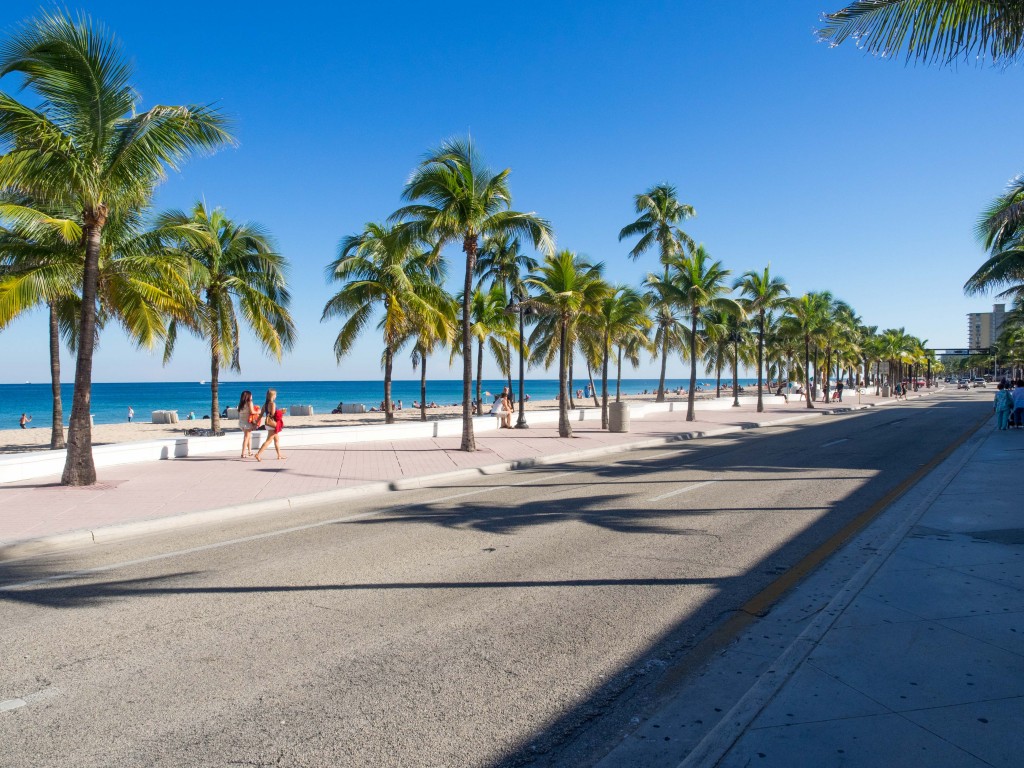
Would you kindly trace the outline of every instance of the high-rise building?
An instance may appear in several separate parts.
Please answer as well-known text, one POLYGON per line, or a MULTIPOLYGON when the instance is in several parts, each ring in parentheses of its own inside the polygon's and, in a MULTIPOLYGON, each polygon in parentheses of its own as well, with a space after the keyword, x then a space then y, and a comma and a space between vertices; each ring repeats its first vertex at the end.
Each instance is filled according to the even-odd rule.
POLYGON ((995 304, 992 312, 968 313, 968 345, 970 349, 988 348, 994 345, 1002 331, 1005 315, 1005 304, 995 304))

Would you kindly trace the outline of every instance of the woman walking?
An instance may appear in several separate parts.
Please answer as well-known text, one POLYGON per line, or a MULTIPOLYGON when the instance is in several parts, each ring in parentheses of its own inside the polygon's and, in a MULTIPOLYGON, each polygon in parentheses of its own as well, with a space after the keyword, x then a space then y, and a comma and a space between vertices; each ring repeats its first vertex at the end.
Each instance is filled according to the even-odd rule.
POLYGON ((262 461, 261 456, 272 440, 274 445, 278 460, 282 460, 286 458, 280 451, 279 434, 283 426, 283 412, 278 410, 276 404, 276 390, 268 389, 262 412, 267 434, 266 438, 255 455, 256 461, 262 461))
POLYGON ((1014 408, 1013 399, 1012 395, 1006 386, 1005 382, 1000 381, 998 385, 994 403, 994 408, 996 416, 996 425, 998 430, 1009 430, 1010 416, 1014 408))
POLYGON ((253 403, 251 390, 244 390, 241 395, 238 407, 238 420, 239 426, 243 433, 243 438, 241 458, 252 457, 253 453, 251 447, 252 430, 259 425, 261 409, 253 403))

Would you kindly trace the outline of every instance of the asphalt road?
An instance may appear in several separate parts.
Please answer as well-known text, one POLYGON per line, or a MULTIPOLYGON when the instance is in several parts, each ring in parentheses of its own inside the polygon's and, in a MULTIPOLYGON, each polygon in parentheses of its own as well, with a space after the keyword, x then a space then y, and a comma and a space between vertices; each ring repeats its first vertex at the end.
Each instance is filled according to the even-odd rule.
POLYGON ((404 766, 589 765, 614 743, 648 693, 686 662, 689 649, 843 526, 888 495, 988 413, 992 394, 948 392, 906 404, 792 425, 353 501, 330 507, 142 538, 0 568, 0 711, 0 742, 0 766, 404 766))

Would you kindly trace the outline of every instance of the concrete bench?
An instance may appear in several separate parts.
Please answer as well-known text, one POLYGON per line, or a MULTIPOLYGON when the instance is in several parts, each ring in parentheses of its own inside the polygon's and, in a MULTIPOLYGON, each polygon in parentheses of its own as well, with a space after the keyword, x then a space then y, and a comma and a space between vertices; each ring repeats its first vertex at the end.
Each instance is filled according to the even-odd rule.
POLYGON ((151 422, 155 424, 173 424, 179 422, 178 413, 176 410, 158 410, 152 411, 151 418, 151 422))
POLYGON ((365 414, 367 410, 364 404, 358 403, 353 404, 343 404, 341 410, 342 414, 365 414))
POLYGON ((291 405, 288 412, 290 416, 314 416, 314 411, 313 406, 309 405, 291 405))
POLYGON ((234 407, 228 407, 226 410, 226 414, 225 418, 234 420, 238 420, 238 409, 234 407))

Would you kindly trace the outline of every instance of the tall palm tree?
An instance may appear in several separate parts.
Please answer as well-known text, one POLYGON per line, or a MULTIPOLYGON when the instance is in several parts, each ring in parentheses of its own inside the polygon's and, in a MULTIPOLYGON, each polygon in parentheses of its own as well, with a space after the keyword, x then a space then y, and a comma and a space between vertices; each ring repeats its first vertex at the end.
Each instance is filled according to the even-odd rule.
POLYGON ((553 250, 551 225, 533 213, 524 213, 511 210, 511 195, 508 183, 510 168, 493 175, 485 165, 470 139, 449 139, 426 157, 412 173, 404 188, 403 197, 413 203, 396 211, 391 219, 409 222, 409 235, 419 240, 433 242, 438 250, 453 242, 461 243, 465 258, 462 315, 463 385, 463 430, 461 450, 475 451, 471 405, 472 360, 471 355, 471 312, 472 284, 480 239, 502 234, 529 239, 535 248, 548 252, 553 250))
POLYGON ((386 424, 394 421, 391 392, 394 354, 419 329, 429 328, 432 320, 441 320, 445 298, 438 283, 435 260, 404 232, 402 226, 394 227, 380 223, 367 223, 361 233, 344 237, 339 246, 339 256, 325 270, 329 281, 342 283, 342 287, 326 303, 320 320, 340 317, 345 319, 335 341, 334 350, 338 362, 351 351, 358 335, 381 308, 383 313, 378 326, 383 335, 384 409, 386 424))
POLYGON ((770 275, 770 265, 764 268, 763 272, 748 271, 737 281, 735 288, 739 289, 744 300, 745 309, 748 315, 756 317, 758 333, 757 356, 757 412, 763 412, 763 383, 766 316, 784 307, 790 290, 782 277, 770 275))
POLYGON ((689 339, 691 367, 688 396, 687 421, 695 421, 696 370, 698 358, 699 331, 702 327, 704 312, 724 311, 739 314, 741 309, 736 301, 725 295, 730 292, 725 280, 732 273, 723 267, 720 261, 713 261, 703 245, 696 248, 690 256, 677 257, 669 261, 670 274, 678 304, 686 311, 690 319, 689 339))
MULTIPOLYGON (((611 288, 602 278, 603 264, 591 264, 570 251, 564 250, 556 254, 548 255, 533 274, 526 279, 526 284, 537 292, 529 302, 543 314, 555 320, 559 363, 559 436, 572 437, 572 430, 568 415, 569 406, 568 379, 568 360, 572 350, 576 324, 581 312, 595 309, 611 288)), ((530 340, 531 347, 535 345, 535 334, 544 326, 539 324, 530 340)))
POLYGON ((804 350, 804 364, 803 379, 805 403, 808 409, 814 409, 813 401, 816 395, 815 381, 811 373, 811 344, 816 341, 827 321, 827 313, 831 300, 831 294, 824 292, 811 292, 790 299, 787 306, 788 314, 782 321, 788 333, 801 339, 804 350))
MULTIPOLYGON (((519 238, 512 237, 506 232, 485 238, 478 256, 476 271, 478 277, 476 288, 482 288, 485 282, 489 281, 491 286, 502 286, 506 300, 514 295, 524 299, 527 294, 523 280, 525 275, 537 267, 538 262, 522 250, 519 238)), ((512 393, 512 370, 510 365, 507 374, 507 386, 512 393)), ((506 340, 506 355, 510 360, 512 356, 511 342, 506 340)))
MULTIPOLYGON (((439 294, 430 292, 424 298, 432 302, 432 308, 437 312, 417 318, 412 329, 414 344, 411 356, 413 370, 420 369, 420 421, 427 421, 427 359, 438 346, 451 345, 456 338, 456 320, 458 312, 458 306, 454 298, 443 292, 439 294)), ((435 285, 441 285, 444 281, 443 262, 437 261, 431 265, 435 285)))
POLYGON ((667 268, 662 274, 648 273, 643 285, 647 289, 646 296, 653 315, 655 357, 660 353, 661 360, 659 386, 656 401, 663 401, 668 357, 670 353, 680 352, 684 360, 688 354, 688 342, 686 318, 680 305, 676 285, 667 268))
POLYGON ((647 333, 652 324, 649 314, 647 301, 643 294, 630 286, 620 285, 614 287, 601 301, 597 312, 588 315, 584 320, 593 330, 599 353, 599 363, 601 367, 601 393, 602 429, 608 429, 608 376, 609 358, 614 345, 621 345, 631 336, 647 338, 647 333))
MULTIPOLYGON (((668 184, 658 184, 634 198, 635 213, 639 214, 637 219, 620 230, 619 241, 640 235, 639 241, 628 254, 633 261, 652 248, 657 247, 660 261, 664 267, 663 280, 668 281, 668 263, 681 252, 692 251, 695 245, 691 237, 679 227, 679 223, 697 215, 693 207, 679 201, 676 188, 668 184)), ((665 401, 665 379, 669 348, 663 345, 669 342, 668 334, 662 334, 661 363, 657 402, 665 401)), ((659 314, 666 315, 665 310, 659 310, 659 314)))
POLYGON ((244 321, 262 346, 278 358, 294 344, 295 328, 287 308, 291 298, 286 286, 287 260, 277 251, 270 234, 256 223, 237 224, 220 208, 209 210, 201 200, 189 213, 172 209, 157 217, 155 231, 157 236, 184 259, 187 265, 188 278, 199 301, 194 318, 172 320, 169 325, 164 361, 171 359, 180 325, 207 343, 210 355, 211 429, 215 434, 220 431, 219 372, 225 366, 240 372, 240 320, 244 321))
POLYGON ((987 57, 995 63, 1009 63, 1017 59, 1024 44, 1024 6, 1014 0, 856 0, 841 10, 824 16, 825 26, 818 32, 819 38, 834 45, 852 38, 858 46, 876 55, 890 56, 905 48, 907 59, 944 64, 959 58, 970 60, 987 57))
MULTIPOLYGON (((501 285, 494 285, 487 291, 476 289, 471 300, 471 335, 477 342, 476 402, 478 414, 483 414, 482 378, 485 346, 489 349, 502 374, 509 377, 511 369, 511 344, 519 344, 519 336, 514 317, 506 311, 506 295, 501 285)), ((453 357, 463 351, 457 343, 453 348, 453 357)))
POLYGON ((81 217, 84 256, 74 393, 62 484, 87 486, 96 482, 89 414, 100 258, 105 227, 112 213, 140 208, 148 201, 155 183, 195 151, 213 150, 231 141, 225 119, 211 108, 199 106, 156 106, 147 111, 139 111, 138 92, 129 84, 133 72, 116 41, 84 16, 74 20, 58 14, 44 14, 0 45, 0 78, 17 73, 38 106, 33 107, 0 92, 0 148, 7 148, 0 158, 0 189, 10 189, 78 211, 81 217))
MULTIPOLYGON (((81 230, 70 212, 43 211, 41 206, 12 211, 12 205, 0 204, 0 216, 9 213, 10 227, 0 226, 0 329, 15 317, 42 304, 48 308, 52 403, 51 449, 64 448, 63 406, 60 388, 60 337, 73 352, 78 349, 81 300, 79 296, 84 260, 80 245, 81 230)), ((193 317, 196 303, 189 284, 183 277, 182 261, 161 247, 151 232, 144 229, 139 212, 121 210, 111 215, 107 223, 99 261, 96 316, 96 334, 110 321, 117 322, 136 346, 151 348, 164 337, 168 317, 193 317)))

